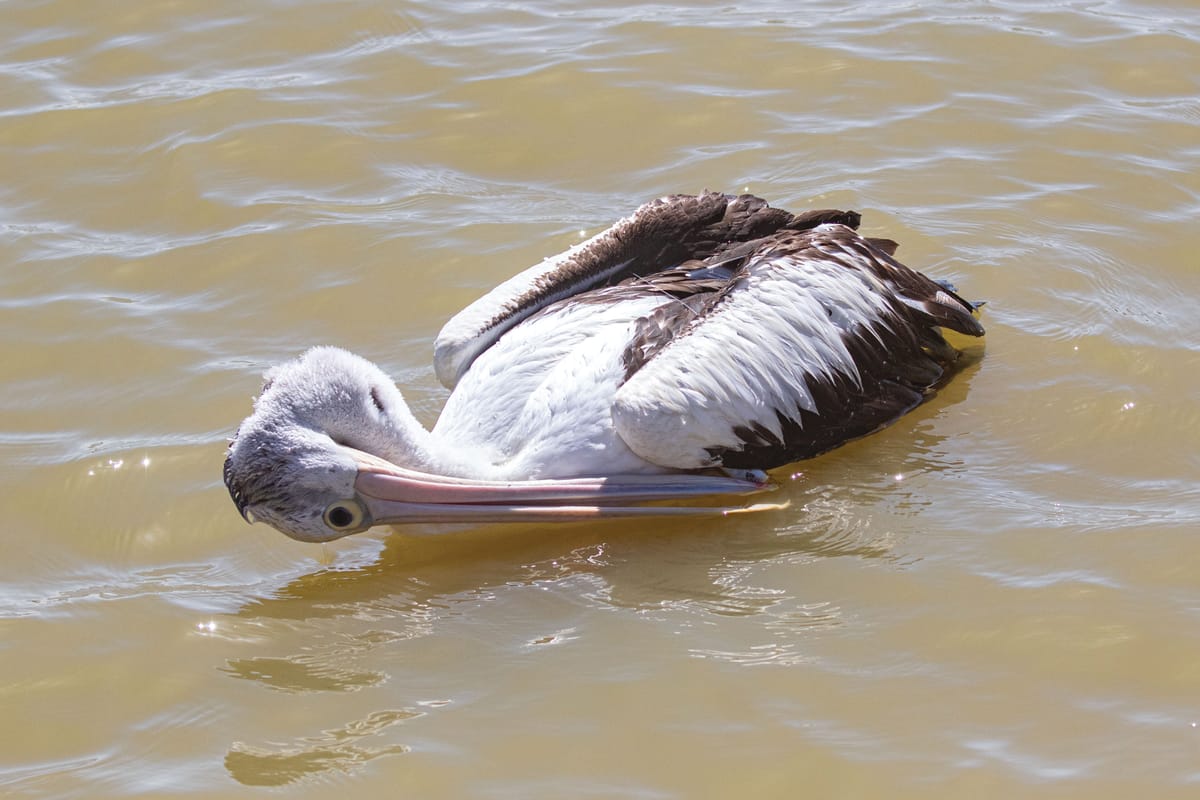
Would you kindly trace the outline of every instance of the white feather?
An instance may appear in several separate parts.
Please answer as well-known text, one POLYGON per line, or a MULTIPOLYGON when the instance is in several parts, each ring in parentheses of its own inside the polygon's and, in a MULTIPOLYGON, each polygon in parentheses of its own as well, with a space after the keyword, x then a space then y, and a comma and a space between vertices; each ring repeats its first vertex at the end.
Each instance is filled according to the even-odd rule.
POLYGON ((550 473, 557 477, 663 471, 633 454, 613 426, 610 402, 625 374, 621 358, 637 320, 663 302, 660 297, 646 296, 613 303, 558 303, 511 330, 478 357, 457 385, 433 431, 434 439, 456 448, 474 448, 495 467, 494 477, 519 476, 533 479, 550 473))

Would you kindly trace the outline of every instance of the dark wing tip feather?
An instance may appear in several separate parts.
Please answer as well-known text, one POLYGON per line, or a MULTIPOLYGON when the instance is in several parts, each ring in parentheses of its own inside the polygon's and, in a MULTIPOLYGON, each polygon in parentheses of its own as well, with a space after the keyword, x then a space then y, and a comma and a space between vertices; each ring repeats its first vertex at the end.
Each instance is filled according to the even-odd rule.
POLYGON ((885 253, 890 256, 894 256, 900 244, 892 239, 878 238, 867 238, 866 241, 873 247, 885 253))
POLYGON ((923 309, 937 325, 967 335, 975 337, 985 336, 986 331, 974 314, 981 304, 975 304, 963 298, 956 293, 943 290, 924 300, 923 309))
POLYGON ((792 220, 786 225, 787 229, 796 231, 809 230, 823 224, 838 224, 843 225, 853 230, 857 230, 861 222, 861 213, 852 210, 820 209, 802 212, 793 216, 792 220))

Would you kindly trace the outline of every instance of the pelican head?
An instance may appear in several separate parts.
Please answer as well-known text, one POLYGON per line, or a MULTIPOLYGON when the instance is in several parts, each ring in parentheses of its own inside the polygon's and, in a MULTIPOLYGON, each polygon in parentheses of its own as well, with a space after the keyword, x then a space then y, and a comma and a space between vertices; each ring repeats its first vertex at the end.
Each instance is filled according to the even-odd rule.
POLYGON ((252 415, 242 423, 230 444, 224 468, 225 483, 242 516, 249 521, 261 520, 301 541, 327 541, 363 530, 372 524, 371 513, 354 485, 363 467, 378 470, 402 464, 412 456, 405 437, 416 424, 395 385, 374 363, 335 347, 318 347, 268 371, 252 415))

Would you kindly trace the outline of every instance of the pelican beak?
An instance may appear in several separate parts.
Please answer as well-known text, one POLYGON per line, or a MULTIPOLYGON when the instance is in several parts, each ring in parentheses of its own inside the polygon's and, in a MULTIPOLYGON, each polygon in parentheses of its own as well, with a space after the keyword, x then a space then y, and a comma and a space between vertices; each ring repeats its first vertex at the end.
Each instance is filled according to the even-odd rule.
POLYGON ((616 476, 554 480, 511 481, 484 481, 447 477, 406 469, 361 451, 354 454, 359 468, 354 487, 366 507, 371 525, 388 525, 412 523, 561 521, 643 516, 717 516, 786 508, 786 504, 759 504, 735 507, 687 506, 628 506, 619 504, 722 494, 749 495, 773 489, 774 485, 723 477, 682 474, 616 476))

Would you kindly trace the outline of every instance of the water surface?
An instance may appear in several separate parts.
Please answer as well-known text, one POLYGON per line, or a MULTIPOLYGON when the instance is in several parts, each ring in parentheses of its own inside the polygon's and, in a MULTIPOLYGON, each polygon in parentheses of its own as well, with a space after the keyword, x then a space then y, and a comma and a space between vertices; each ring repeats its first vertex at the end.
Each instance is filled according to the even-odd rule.
POLYGON ((740 4, 258 2, 8 2, 0 42, 0 409, 0 496, 6 511, 0 572, 0 794, 55 797, 246 797, 280 786, 292 797, 670 798, 781 797, 1193 797, 1200 779, 1200 562, 1200 355, 1200 13, 1169 2, 740 4), (445 396, 431 372, 431 341, 449 315, 510 274, 595 232, 649 197, 706 188, 755 192, 786 208, 837 206, 862 210, 867 233, 899 239, 903 260, 987 302, 983 355, 936 398, 885 432, 778 475, 787 512, 711 522, 489 527, 433 537, 381 532, 314 547, 241 522, 220 483, 224 444, 256 394, 262 369, 317 343, 339 344, 377 361, 397 379, 421 419, 432 423, 445 396))

